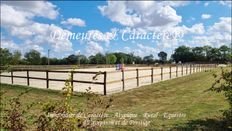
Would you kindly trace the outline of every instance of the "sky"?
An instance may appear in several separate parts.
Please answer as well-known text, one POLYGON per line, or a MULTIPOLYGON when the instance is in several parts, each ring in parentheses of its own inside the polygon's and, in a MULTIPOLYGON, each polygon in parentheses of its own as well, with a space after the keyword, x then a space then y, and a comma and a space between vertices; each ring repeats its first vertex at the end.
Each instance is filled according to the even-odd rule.
POLYGON ((19 50, 23 53, 30 51, 32 49, 39 51, 45 57, 49 48, 50 50, 50 57, 62 58, 72 54, 82 54, 88 56, 98 53, 122 52, 129 53, 143 57, 152 54, 156 58, 159 51, 165 51, 170 55, 177 46, 185 45, 191 47, 210 45, 213 47, 219 47, 222 45, 230 45, 231 41, 231 1, 178 1, 176 2, 170 1, 83 1, 12 1, 5 1, 1 3, 1 48, 7 48, 11 51, 19 50))

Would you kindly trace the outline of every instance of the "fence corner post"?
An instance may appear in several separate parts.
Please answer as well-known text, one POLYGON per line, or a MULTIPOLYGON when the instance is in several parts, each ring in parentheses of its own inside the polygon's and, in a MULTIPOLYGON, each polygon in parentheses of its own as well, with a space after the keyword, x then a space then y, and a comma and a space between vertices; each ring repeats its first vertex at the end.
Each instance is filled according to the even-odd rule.
POLYGON ((49 73, 48 72, 50 71, 46 70, 46 87, 48 90, 49 86, 49 73))
POLYGON ((161 82, 163 79, 163 67, 161 67, 161 82))
POLYGON ((176 65, 176 77, 178 77, 178 65, 176 65))
POLYGON ((181 74, 183 77, 183 63, 181 66, 181 74))
POLYGON ((190 74, 192 74, 192 65, 190 63, 190 74))
POLYGON ((169 76, 171 80, 172 71, 171 73, 171 66, 169 67, 170 69, 169 75, 171 76, 169 76))
POLYGON ((125 88, 125 82, 124 69, 122 69, 122 89, 124 92, 125 88))
POLYGON ((107 95, 106 88, 107 80, 106 82, 107 78, 107 72, 105 70, 104 75, 104 95, 107 95))
POLYGON ((137 80, 137 87, 139 87, 139 69, 137 67, 136 71, 137 77, 136 76, 137 80))
POLYGON ((152 66, 151 71, 151 83, 155 82, 154 81, 153 79, 154 75, 154 70, 152 66))
POLYGON ((29 70, 27 70, 27 86, 31 85, 30 84, 29 77, 29 70))

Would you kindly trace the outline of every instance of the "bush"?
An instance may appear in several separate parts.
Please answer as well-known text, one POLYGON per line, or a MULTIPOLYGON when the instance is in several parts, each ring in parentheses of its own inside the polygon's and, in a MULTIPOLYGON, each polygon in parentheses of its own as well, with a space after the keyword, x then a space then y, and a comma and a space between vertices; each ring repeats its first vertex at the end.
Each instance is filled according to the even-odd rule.
MULTIPOLYGON (((96 125, 92 125, 92 121, 100 121, 106 118, 93 118, 89 117, 83 118, 76 117, 75 115, 83 112, 87 114, 104 114, 111 105, 112 99, 108 99, 100 96, 91 92, 91 88, 90 86, 86 93, 82 93, 87 97, 87 104, 86 108, 82 109, 81 111, 77 110, 71 100, 73 93, 73 87, 71 83, 71 74, 67 80, 66 80, 64 88, 62 90, 63 96, 61 100, 53 101, 49 101, 43 104, 42 105, 42 109, 40 109, 39 113, 35 115, 33 114, 26 114, 30 110, 32 106, 39 103, 31 103, 28 105, 24 106, 20 100, 21 96, 28 93, 29 90, 18 95, 18 96, 14 97, 8 101, 2 102, 2 97, 3 99, 4 92, 0 92, 1 98, 0 108, 1 114, 1 123, 0 121, 1 130, 5 129, 9 130, 20 131, 29 129, 29 131, 33 127, 40 131, 49 130, 57 130, 61 131, 65 130, 70 131, 83 129, 94 130, 98 127, 96 125), (29 125, 28 117, 34 118, 32 124, 34 125, 29 125)), ((97 73, 93 78, 93 82, 96 80, 100 73, 97 73)))
POLYGON ((230 106, 228 110, 226 110, 223 112, 223 116, 224 116, 227 122, 228 126, 231 126, 232 125, 231 121, 232 123, 232 70, 230 69, 231 70, 226 70, 222 68, 221 70, 222 70, 220 74, 221 75, 215 75, 217 74, 212 75, 214 76, 216 80, 215 81, 210 89, 212 91, 219 92, 223 92, 225 97, 226 97, 226 99, 229 103, 230 106))

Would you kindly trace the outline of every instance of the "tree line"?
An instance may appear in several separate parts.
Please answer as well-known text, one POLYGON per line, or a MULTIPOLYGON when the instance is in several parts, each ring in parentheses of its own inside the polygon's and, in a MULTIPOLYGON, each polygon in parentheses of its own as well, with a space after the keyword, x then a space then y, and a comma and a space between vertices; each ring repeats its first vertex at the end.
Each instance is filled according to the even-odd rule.
POLYGON ((41 56, 40 52, 35 50, 31 50, 25 53, 23 58, 20 51, 10 52, 8 49, 0 48, 1 53, 0 55, 1 61, 1 65, 47 65, 49 60, 49 65, 57 65, 80 64, 117 64, 121 63, 128 64, 147 64, 166 63, 170 63, 174 62, 179 63, 193 62, 200 63, 226 63, 231 62, 232 55, 231 54, 231 48, 224 45, 218 48, 214 48, 210 46, 198 47, 193 47, 181 46, 175 49, 169 60, 167 57, 167 53, 163 51, 159 52, 157 55, 159 59, 154 59, 154 56, 151 54, 143 57, 137 56, 132 53, 128 53, 118 52, 102 54, 103 53, 97 53, 96 55, 92 55, 88 57, 84 55, 76 55, 72 54, 67 57, 63 58, 49 58, 45 56, 41 56))

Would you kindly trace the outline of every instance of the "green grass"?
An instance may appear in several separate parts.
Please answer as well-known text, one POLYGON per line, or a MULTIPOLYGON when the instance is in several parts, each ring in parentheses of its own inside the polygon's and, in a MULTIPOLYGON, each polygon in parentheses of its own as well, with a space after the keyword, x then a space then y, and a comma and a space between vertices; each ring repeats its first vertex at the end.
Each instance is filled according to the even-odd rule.
MULTIPOLYGON (((214 81, 212 74, 215 73, 219 73, 220 69, 216 69, 211 71, 197 73, 192 75, 174 79, 158 83, 119 93, 107 97, 113 97, 113 101, 112 105, 108 111, 112 115, 117 112, 124 113, 132 113, 140 115, 136 118, 131 118, 134 120, 144 120, 151 121, 150 126, 141 126, 137 124, 132 126, 120 126, 108 127, 102 128, 108 130, 109 128, 114 129, 116 128, 122 130, 139 130, 143 129, 148 130, 192 130, 196 129, 211 130, 219 130, 223 128, 222 114, 222 110, 228 109, 229 105, 224 98, 223 94, 207 91, 205 90, 209 89, 214 81), (177 114, 181 113, 186 115, 186 117, 183 117, 167 119, 163 117, 163 113, 168 113, 177 114), (150 118, 146 119, 141 116, 146 112, 151 113, 155 113, 159 112, 159 116, 156 118, 150 118)), ((24 103, 37 102, 43 103, 49 100, 58 100, 62 98, 62 94, 57 91, 37 89, 29 87, 14 85, 1 84, 1 90, 5 92, 3 96, 3 101, 22 92, 29 88, 31 89, 28 94, 21 98, 24 103)), ((83 94, 78 93, 73 96, 72 100, 75 105, 76 103, 76 108, 82 108, 85 106, 86 98, 83 94)), ((106 120, 112 120, 116 118, 109 118, 106 120)))

